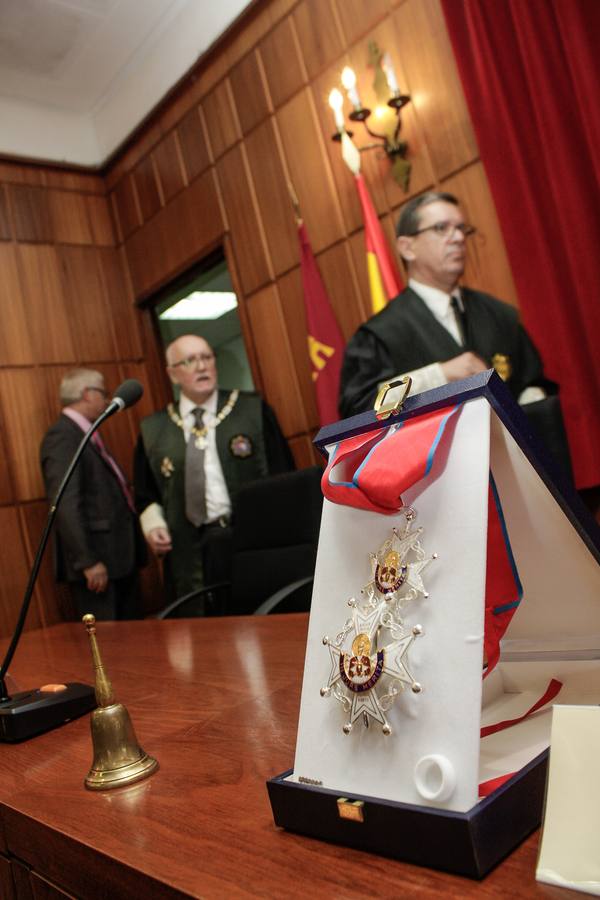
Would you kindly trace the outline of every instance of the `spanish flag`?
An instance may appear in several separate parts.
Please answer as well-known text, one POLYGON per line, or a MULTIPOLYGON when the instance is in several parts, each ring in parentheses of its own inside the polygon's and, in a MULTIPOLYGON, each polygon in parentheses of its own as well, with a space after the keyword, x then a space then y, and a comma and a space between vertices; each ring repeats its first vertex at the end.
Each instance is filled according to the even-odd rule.
POLYGON ((308 347, 312 370, 312 378, 315 385, 317 403, 321 426, 339 420, 338 403, 340 374, 345 344, 318 269, 304 223, 300 220, 297 225, 301 252, 301 268, 308 333, 308 347))
POLYGON ((368 276, 373 312, 377 313, 392 299, 399 294, 403 287, 397 265, 385 237, 360 170, 360 153, 347 134, 343 131, 341 138, 343 159, 354 176, 362 208, 365 231, 368 276))
POLYGON ((365 228, 365 239, 368 275, 373 312, 377 313, 384 308, 387 302, 399 294, 402 289, 402 284, 396 263, 389 248, 362 175, 359 173, 355 178, 363 213, 365 228))

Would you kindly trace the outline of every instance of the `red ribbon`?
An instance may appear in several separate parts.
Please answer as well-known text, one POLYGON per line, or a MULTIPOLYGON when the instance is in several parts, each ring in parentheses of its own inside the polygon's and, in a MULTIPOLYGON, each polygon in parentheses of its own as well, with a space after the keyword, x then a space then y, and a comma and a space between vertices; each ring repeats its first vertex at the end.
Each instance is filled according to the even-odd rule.
POLYGON ((481 728, 480 736, 482 738, 515 725, 523 721, 549 702, 555 698, 564 684, 556 679, 552 679, 542 697, 536 701, 530 709, 522 715, 516 718, 502 721, 498 723, 481 728))
POLYGON ((390 515, 398 512, 402 505, 402 493, 423 478, 430 471, 450 418, 461 408, 456 406, 451 409, 443 409, 400 423, 399 427, 387 427, 374 432, 349 438, 338 444, 331 453, 327 467, 322 478, 323 495, 333 502, 390 515))
MULTIPOLYGON (((542 697, 525 713, 521 716, 513 719, 502 721, 493 725, 482 727, 480 733, 482 738, 515 725, 524 720, 556 697, 563 685, 559 680, 552 679, 542 697)), ((479 797, 486 797, 496 790, 517 773, 511 772, 480 783, 479 788, 479 797)))
POLYGON ((486 797, 496 790, 516 774, 516 772, 512 772, 501 776, 499 776, 479 784, 479 797, 481 798, 486 797))
POLYGON ((498 495, 491 472, 488 494, 488 523, 486 569, 486 587, 484 625, 484 647, 487 664, 483 677, 487 677, 496 665, 500 654, 500 642, 520 602, 522 595, 522 589, 514 561, 498 495))

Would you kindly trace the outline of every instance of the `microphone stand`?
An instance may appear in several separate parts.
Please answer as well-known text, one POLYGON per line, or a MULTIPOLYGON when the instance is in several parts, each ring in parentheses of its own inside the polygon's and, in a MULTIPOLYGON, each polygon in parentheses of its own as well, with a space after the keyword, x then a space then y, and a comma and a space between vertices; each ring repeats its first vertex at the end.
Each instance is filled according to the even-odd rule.
POLYGON ((0 742, 11 742, 24 740, 51 729, 96 707, 94 688, 88 685, 71 683, 58 692, 46 692, 36 689, 9 696, 5 679, 23 630, 42 559, 56 514, 58 505, 84 450, 94 433, 109 416, 128 405, 120 398, 113 399, 107 408, 84 435, 58 489, 51 506, 36 554, 12 640, 0 668, 0 742))

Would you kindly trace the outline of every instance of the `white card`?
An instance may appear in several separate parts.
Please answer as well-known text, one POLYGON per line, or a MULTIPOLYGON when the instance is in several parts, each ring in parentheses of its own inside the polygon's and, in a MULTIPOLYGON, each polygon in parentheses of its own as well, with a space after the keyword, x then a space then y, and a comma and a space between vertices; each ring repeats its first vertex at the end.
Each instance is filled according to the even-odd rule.
POLYGON ((539 881, 600 896, 600 706, 555 706, 553 710, 549 770, 543 830, 536 876, 539 881))

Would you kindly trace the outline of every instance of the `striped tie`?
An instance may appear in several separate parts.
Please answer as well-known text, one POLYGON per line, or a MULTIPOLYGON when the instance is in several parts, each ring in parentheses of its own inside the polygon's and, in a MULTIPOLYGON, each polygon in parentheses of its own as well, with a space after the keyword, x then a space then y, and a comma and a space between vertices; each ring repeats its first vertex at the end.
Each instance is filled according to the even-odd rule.
POLYGON ((452 295, 450 299, 450 305, 453 311, 458 330, 460 337, 460 342, 464 348, 467 343, 467 326, 465 313, 463 307, 456 296, 452 295))
MULTIPOLYGON (((204 524, 206 517, 205 474, 204 467, 205 451, 203 446, 199 446, 195 436, 191 432, 186 447, 185 472, 185 492, 186 516, 191 523, 198 527, 204 524)), ((203 420, 204 410, 197 406, 193 411, 196 427, 200 429, 203 427, 203 420)))
POLYGON ((91 439, 99 453, 107 464, 111 469, 116 477, 126 500, 127 504, 132 512, 136 513, 133 497, 124 474, 123 473, 117 463, 108 451, 99 432, 95 432, 91 439))

